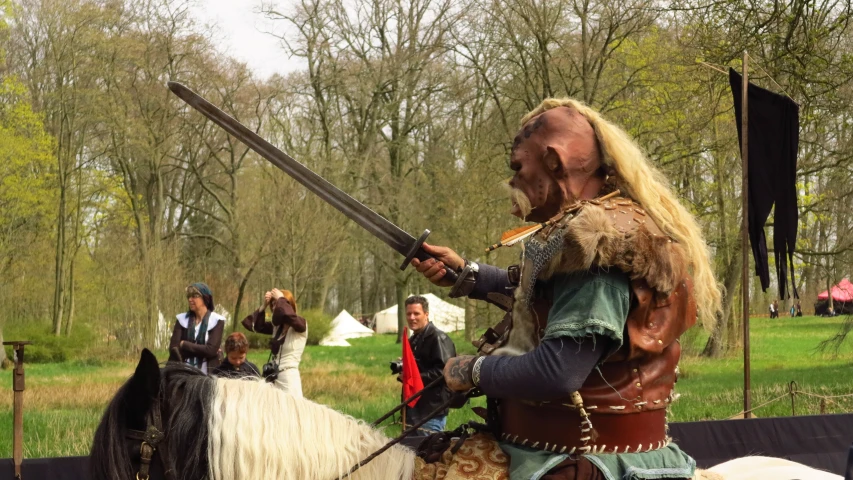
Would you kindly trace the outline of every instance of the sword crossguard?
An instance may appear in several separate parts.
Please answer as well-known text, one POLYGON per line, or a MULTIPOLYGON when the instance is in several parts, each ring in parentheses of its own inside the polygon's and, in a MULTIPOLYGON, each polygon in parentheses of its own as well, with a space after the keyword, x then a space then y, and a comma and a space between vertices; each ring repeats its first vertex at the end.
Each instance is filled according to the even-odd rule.
MULTIPOLYGON (((417 258, 422 261, 432 258, 432 256, 422 249, 423 244, 432 231, 426 229, 416 241, 412 245, 400 267, 401 270, 405 270, 414 258, 417 258)), ((457 272, 450 268, 445 268, 445 278, 455 283, 458 277, 457 272)))
POLYGON ((400 267, 401 270, 405 270, 411 262, 417 255, 422 248, 422 246, 426 239, 430 235, 431 231, 426 228, 419 238, 412 245, 409 251, 406 255, 404 260, 400 267))

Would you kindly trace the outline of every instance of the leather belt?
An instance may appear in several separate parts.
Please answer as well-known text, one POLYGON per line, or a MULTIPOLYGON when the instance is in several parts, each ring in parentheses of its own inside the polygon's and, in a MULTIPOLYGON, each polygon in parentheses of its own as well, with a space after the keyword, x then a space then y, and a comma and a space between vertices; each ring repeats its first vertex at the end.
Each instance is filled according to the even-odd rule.
POLYGON ((582 430, 582 419, 577 409, 554 403, 533 404, 513 399, 503 399, 499 406, 501 420, 502 440, 529 447, 560 453, 633 453, 655 450, 665 447, 669 442, 666 432, 666 409, 651 410, 625 414, 606 414, 592 411, 589 416, 594 432, 582 430))

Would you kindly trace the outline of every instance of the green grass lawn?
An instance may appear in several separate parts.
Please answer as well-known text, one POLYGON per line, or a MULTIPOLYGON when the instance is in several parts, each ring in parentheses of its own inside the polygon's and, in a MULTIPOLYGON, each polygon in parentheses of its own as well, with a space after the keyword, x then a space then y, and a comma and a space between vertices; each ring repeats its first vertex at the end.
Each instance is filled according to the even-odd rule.
MULTIPOLYGON (((93 433, 104 407, 120 384, 132 374, 135 361, 91 364, 83 362, 26 365, 27 389, 25 396, 25 456, 39 457, 87 454, 93 433)), ((755 319, 751 322, 753 406, 788 393, 788 383, 793 380, 801 391, 824 396, 853 394, 853 340, 843 348, 837 357, 816 352, 816 345, 836 332, 842 319, 804 317, 797 319, 755 319)), ((353 347, 307 347, 301 369, 305 396, 366 421, 372 421, 399 402, 400 386, 390 373, 387 362, 401 355, 394 336, 383 335, 370 338, 349 340, 353 347)), ((728 418, 742 411, 742 354, 737 352, 730 357, 714 360, 685 355, 680 363, 681 377, 676 389, 682 396, 672 407, 670 421, 685 421, 728 418)), ((12 401, 11 370, 0 371, 0 432, 0 457, 11 457, 12 401)), ((762 417, 791 415, 790 396, 758 409, 757 415, 762 417)), ((820 397, 801 394, 796 397, 796 415, 820 413, 820 397)), ((853 397, 824 400, 825 412, 853 412, 853 397)), ((466 408, 450 412, 448 427, 476 417, 466 408)), ((699 332, 685 339, 685 351, 701 349, 706 335, 699 332)), ((473 348, 457 334, 453 334, 459 353, 473 353, 473 348)), ((249 359, 259 366, 266 360, 265 352, 252 352, 249 359)), ((387 434, 399 433, 399 424, 385 426, 387 434)), ((475 399, 472 404, 483 405, 483 399, 475 399)), ((162 352, 157 358, 166 359, 162 352)))

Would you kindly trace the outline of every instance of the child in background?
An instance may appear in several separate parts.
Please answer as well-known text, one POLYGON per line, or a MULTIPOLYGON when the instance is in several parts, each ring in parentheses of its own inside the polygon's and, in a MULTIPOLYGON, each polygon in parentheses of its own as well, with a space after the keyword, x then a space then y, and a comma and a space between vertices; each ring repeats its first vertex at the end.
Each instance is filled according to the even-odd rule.
POLYGON ((246 359, 249 345, 248 340, 244 334, 239 332, 234 332, 227 337, 225 341, 225 346, 226 358, 218 367, 213 370, 213 375, 223 377, 236 378, 250 376, 260 377, 260 373, 256 366, 246 359))

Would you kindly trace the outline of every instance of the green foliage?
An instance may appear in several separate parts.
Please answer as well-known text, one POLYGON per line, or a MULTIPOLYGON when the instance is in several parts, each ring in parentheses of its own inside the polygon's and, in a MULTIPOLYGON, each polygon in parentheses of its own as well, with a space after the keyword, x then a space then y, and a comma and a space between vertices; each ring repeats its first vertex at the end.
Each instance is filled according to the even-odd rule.
POLYGON ((327 335, 331 328, 332 317, 318 309, 311 309, 300 313, 306 320, 308 328, 308 332, 307 345, 318 345, 321 340, 327 335))
POLYGON ((0 82, 0 165, 0 257, 13 248, 22 247, 35 236, 45 233, 52 211, 54 196, 52 187, 51 154, 54 140, 45 131, 43 125, 27 100, 27 91, 22 83, 11 77, 7 77, 0 82))
POLYGON ((237 331, 244 333, 249 341, 250 349, 267 352, 268 354, 270 338, 270 335, 266 335, 247 331, 239 326, 237 331))
MULTIPOLYGON (((4 338, 8 340, 26 340, 33 343, 25 347, 25 363, 50 363, 69 362, 76 366, 100 366, 108 359, 124 357, 124 353, 115 342, 110 345, 105 344, 96 330, 83 323, 76 325, 72 332, 70 337, 53 335, 49 325, 39 322, 30 322, 17 321, 7 323, 4 328, 4 338)), ((6 347, 10 359, 12 353, 10 347, 6 347)))

